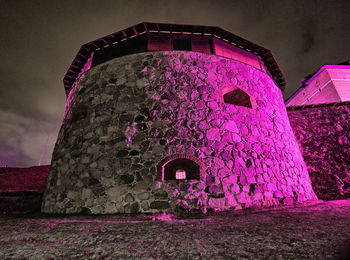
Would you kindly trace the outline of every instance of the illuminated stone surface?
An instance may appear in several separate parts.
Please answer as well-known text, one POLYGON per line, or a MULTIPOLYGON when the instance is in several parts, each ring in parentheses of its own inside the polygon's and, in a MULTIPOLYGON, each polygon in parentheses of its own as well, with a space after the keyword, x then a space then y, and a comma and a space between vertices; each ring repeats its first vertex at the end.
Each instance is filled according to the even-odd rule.
POLYGON ((134 54, 114 59, 90 69, 76 82, 67 100, 65 116, 54 151, 49 178, 42 205, 42 211, 48 213, 120 213, 170 211, 181 207, 187 210, 195 209, 206 211, 208 207, 220 210, 267 206, 317 199, 313 191, 307 170, 289 123, 281 92, 269 75, 244 63, 214 55, 181 51, 134 54), (164 158, 175 154, 184 154, 198 158, 206 168, 200 180, 162 180, 158 178, 157 165, 164 158), (257 104, 253 109, 221 102, 218 89, 225 85, 234 85, 249 93, 257 104))
MULTIPOLYGON (((319 199, 329 200, 330 199, 343 199, 350 198, 350 104, 349 104, 335 104, 326 106, 312 107, 288 111, 290 122, 296 137, 299 144, 311 178, 314 190, 319 199)), ((293 180, 287 179, 290 184, 293 180)))

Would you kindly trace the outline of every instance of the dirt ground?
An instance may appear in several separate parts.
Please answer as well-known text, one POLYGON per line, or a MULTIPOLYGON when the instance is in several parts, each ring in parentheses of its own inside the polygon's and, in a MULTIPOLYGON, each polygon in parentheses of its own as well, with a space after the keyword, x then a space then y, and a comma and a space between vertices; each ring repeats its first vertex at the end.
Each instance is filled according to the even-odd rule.
POLYGON ((250 209, 231 212, 216 212, 205 215, 182 214, 178 215, 163 214, 155 215, 114 215, 92 216, 52 216, 36 214, 26 215, 13 215, 3 214, 0 218, 0 259, 345 259, 350 259, 350 200, 340 200, 336 201, 318 201, 304 205, 263 209, 250 209))

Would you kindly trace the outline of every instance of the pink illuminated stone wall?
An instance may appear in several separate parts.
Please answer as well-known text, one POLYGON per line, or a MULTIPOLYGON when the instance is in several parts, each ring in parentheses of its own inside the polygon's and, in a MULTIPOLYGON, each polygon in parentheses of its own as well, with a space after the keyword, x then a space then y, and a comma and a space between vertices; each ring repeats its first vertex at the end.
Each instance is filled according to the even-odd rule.
POLYGON ((350 106, 350 102, 345 103, 341 103, 324 106, 308 107, 298 107, 293 110, 289 109, 288 114, 292 128, 299 144, 311 178, 314 190, 319 199, 323 199, 327 200, 334 199, 343 199, 350 198, 350 106))
POLYGON ((205 211, 209 209, 222 210, 288 204, 316 199, 305 164, 290 126, 280 89, 266 73, 246 64, 230 59, 208 54, 182 51, 169 51, 134 54, 114 59, 89 70, 76 82, 68 98, 65 115, 53 155, 52 163, 41 211, 49 213, 120 213, 174 211, 180 208, 205 211), (175 155, 191 159, 200 165, 200 178, 189 180, 163 180, 160 164, 175 155), (220 95, 222 88, 241 88, 252 100, 253 108, 223 103, 220 95))

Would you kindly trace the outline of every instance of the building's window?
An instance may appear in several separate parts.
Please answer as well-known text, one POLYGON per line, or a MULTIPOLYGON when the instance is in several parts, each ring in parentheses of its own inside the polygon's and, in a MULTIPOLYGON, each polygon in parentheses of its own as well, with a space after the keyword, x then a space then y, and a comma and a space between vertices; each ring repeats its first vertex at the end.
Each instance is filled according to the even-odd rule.
POLYGON ((223 87, 218 90, 220 98, 220 101, 225 103, 234 105, 238 106, 242 106, 250 108, 255 108, 256 106, 255 102, 256 103, 254 98, 245 91, 240 88, 236 87, 228 86, 224 86, 226 87, 223 87))
POLYGON ((244 107, 252 108, 252 106, 249 95, 245 92, 240 89, 237 89, 224 94, 224 102, 227 103, 235 105, 246 106, 244 107))
POLYGON ((186 170, 182 169, 177 169, 176 172, 176 174, 175 178, 178 179, 186 179, 186 170))
POLYGON ((191 43, 191 39, 189 38, 181 38, 179 39, 173 39, 172 42, 172 49, 175 50, 184 50, 191 51, 192 49, 191 43))
POLYGON ((157 175, 156 179, 160 181, 171 180, 198 180, 202 179, 207 169, 203 162, 197 158, 193 156, 185 154, 172 154, 162 159, 157 165, 157 175))

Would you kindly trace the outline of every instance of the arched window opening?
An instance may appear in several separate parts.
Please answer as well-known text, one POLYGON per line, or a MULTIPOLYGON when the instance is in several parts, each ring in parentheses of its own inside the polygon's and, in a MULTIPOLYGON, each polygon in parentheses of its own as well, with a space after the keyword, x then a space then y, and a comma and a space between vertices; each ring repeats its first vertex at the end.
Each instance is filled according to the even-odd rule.
POLYGON ((217 89, 217 91, 219 95, 219 101, 237 106, 241 106, 253 109, 257 108, 256 107, 256 101, 254 97, 247 91, 237 86, 233 85, 224 85, 217 89))
POLYGON ((168 156, 162 159, 157 165, 157 175, 156 179, 159 181, 172 180, 179 180, 177 181, 186 180, 198 180, 203 179, 207 168, 203 162, 197 158, 191 155, 185 154, 176 153, 168 156))
POLYGON ((252 105, 250 97, 247 93, 240 89, 236 89, 236 90, 231 91, 223 95, 224 102, 230 104, 248 107, 248 108, 252 108, 252 105))
POLYGON ((170 161, 167 164, 163 166, 163 180, 185 180, 195 179, 199 180, 200 178, 200 165, 199 165, 195 162, 189 159, 181 158, 170 161))

